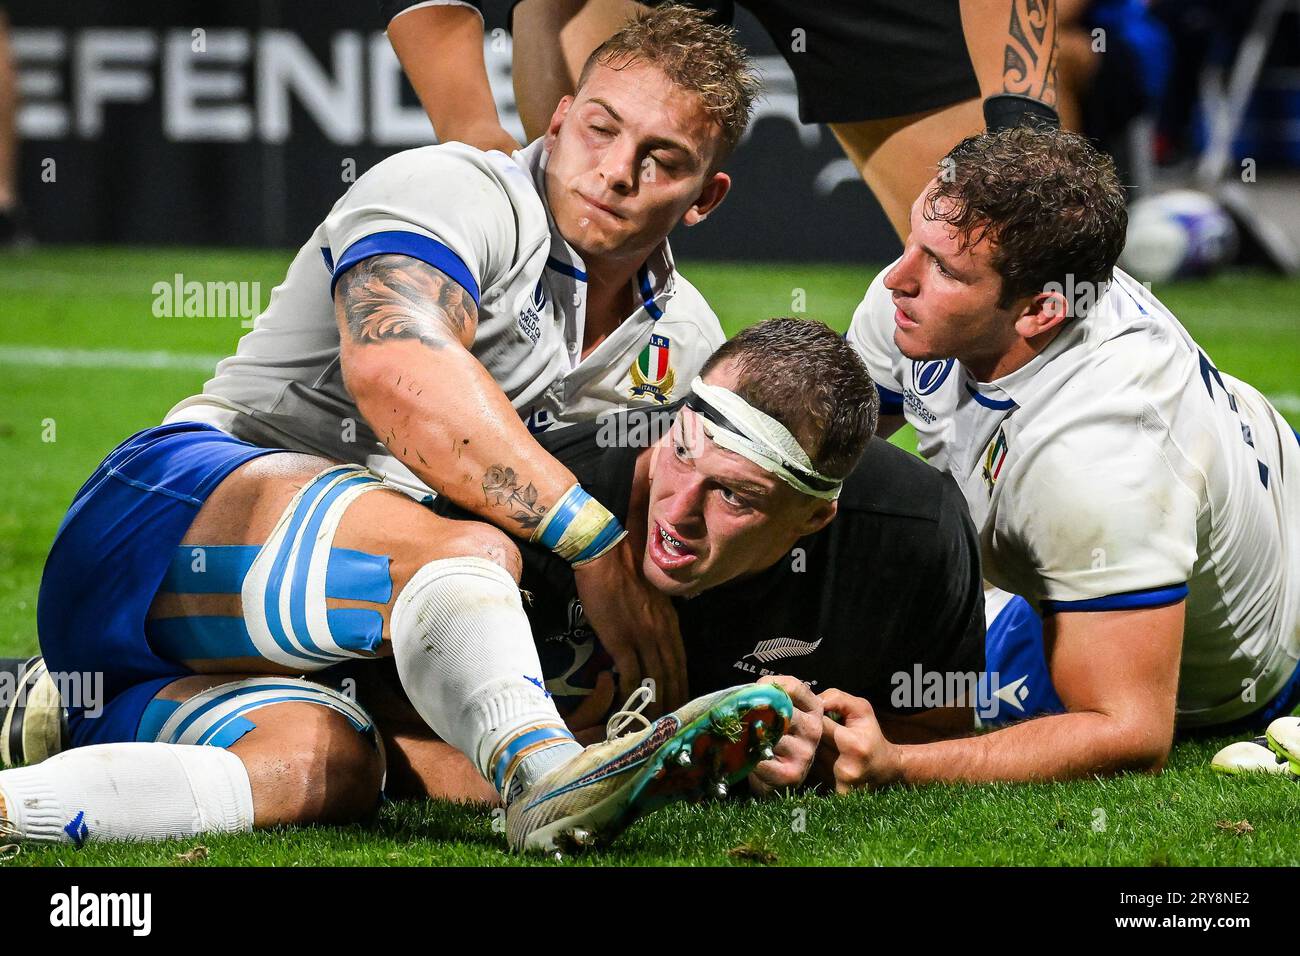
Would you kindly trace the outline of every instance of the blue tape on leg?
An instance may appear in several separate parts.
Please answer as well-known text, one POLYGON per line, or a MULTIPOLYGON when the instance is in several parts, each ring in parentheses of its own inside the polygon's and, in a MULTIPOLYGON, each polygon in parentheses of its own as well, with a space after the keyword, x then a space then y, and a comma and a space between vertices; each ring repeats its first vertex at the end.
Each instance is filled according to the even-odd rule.
POLYGON ((370 731, 370 725, 364 725, 326 697, 309 688, 299 690, 277 697, 251 701, 239 707, 231 713, 221 718, 200 736, 197 745, 209 745, 216 739, 224 735, 227 727, 235 721, 246 720, 242 716, 245 712, 285 702, 308 703, 326 707, 344 716, 358 732, 366 733, 370 731))
POLYGON ((154 698, 146 707, 141 717, 135 740, 143 742, 153 742, 157 740, 164 724, 181 705, 180 701, 154 698))
MULTIPOLYGON (((306 618, 307 579, 311 561, 311 547, 331 505, 348 490, 360 484, 378 483, 377 479, 363 473, 340 482, 322 496, 303 530, 301 545, 293 560, 292 574, 277 580, 273 571, 267 594, 269 599, 273 587, 278 596, 281 586, 290 587, 289 600, 290 622, 309 660, 333 660, 337 658, 316 645, 310 635, 306 618)), ((290 651, 297 656, 304 656, 302 651, 290 651)), ((291 529, 288 541, 295 531, 291 529)))
MULTIPOLYGON (((219 546, 186 546, 177 548, 159 590, 168 593, 199 594, 239 594, 244 580, 260 549, 257 545, 219 546)), ((383 603, 391 600, 392 590, 388 556, 371 554, 351 549, 333 548, 327 570, 326 591, 327 597, 383 603)))
POLYGON ((223 724, 219 731, 204 742, 208 746, 223 748, 228 748, 250 731, 256 728, 256 724, 243 717, 237 717, 223 724))
POLYGON ((230 713, 218 719, 214 724, 201 734, 196 742, 197 745, 208 745, 215 739, 223 736, 227 727, 236 721, 249 722, 242 716, 245 712, 279 703, 304 701, 314 703, 319 703, 313 698, 304 698, 300 693, 291 693, 278 697, 251 701, 240 706, 230 713))
MULTIPOLYGON (((150 619, 146 624, 146 635, 150 646, 159 656, 171 661, 210 660, 241 658, 261 658, 262 654, 255 645, 242 618, 223 616, 192 616, 150 619)), ((373 653, 382 642, 383 617, 381 612, 369 609, 337 608, 326 610, 327 626, 336 643, 346 650, 373 653)))
POLYGON ((504 785, 504 776, 511 762, 521 750, 549 739, 574 741, 572 734, 560 727, 543 727, 525 733, 511 741, 498 759, 494 772, 494 783, 499 792, 504 785))
POLYGON ((284 629, 280 614, 280 593, 286 569, 293 555, 293 548, 297 533, 312 506, 332 480, 338 477, 338 472, 326 472, 317 478, 307 487, 295 508, 284 538, 269 572, 262 609, 267 627, 273 639, 281 649, 292 656, 312 662, 323 662, 329 659, 304 653, 292 644, 284 629))
POLYGON ((374 555, 350 549, 332 548, 330 554, 326 578, 326 597, 362 601, 385 604, 392 598, 392 582, 389 570, 389 559, 387 555, 374 555))
POLYGON ((327 610, 327 624, 332 637, 340 647, 355 651, 373 652, 382 642, 383 616, 380 612, 367 609, 340 608, 327 610))
MULTIPOLYGON (((220 707, 235 698, 250 693, 249 688, 239 688, 223 693, 208 701, 185 717, 165 742, 176 743, 192 725, 214 709, 220 707)), ((264 684, 255 689, 259 691, 278 690, 293 694, 302 694, 302 683, 287 680, 281 684, 264 684)), ((295 696, 280 699, 299 699, 295 696)))

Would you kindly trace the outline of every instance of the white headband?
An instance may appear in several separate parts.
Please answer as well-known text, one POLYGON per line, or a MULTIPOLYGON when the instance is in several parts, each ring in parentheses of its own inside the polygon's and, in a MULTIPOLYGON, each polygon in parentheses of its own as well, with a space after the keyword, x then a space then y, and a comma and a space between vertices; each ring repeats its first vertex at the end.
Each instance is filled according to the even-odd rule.
POLYGON ((820 473, 813 467, 811 459, 790 431, 776 419, 753 407, 740 396, 726 388, 708 384, 697 376, 691 383, 692 393, 684 403, 700 417, 706 436, 721 447, 740 455, 773 474, 801 493, 824 500, 838 499, 843 482, 820 473))

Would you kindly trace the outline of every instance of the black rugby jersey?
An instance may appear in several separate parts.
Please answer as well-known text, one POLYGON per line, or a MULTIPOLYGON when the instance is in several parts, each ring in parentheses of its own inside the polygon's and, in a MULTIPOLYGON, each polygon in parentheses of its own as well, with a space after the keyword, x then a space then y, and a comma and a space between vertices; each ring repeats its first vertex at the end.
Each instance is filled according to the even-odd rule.
MULTIPOLYGON (((979 673, 984 667, 984 612, 978 541, 962 495, 949 477, 884 440, 874 438, 841 492, 838 514, 825 529, 799 540, 789 554, 766 571, 675 602, 686 650, 692 696, 774 674, 796 675, 818 692, 833 687, 867 698, 878 710, 909 714, 922 708, 892 706, 890 696, 902 673, 979 673)), ((569 565, 544 548, 522 545, 525 606, 536 639, 548 687, 565 711, 593 687, 598 673, 611 665, 586 622, 569 565)), ((596 437, 608 423, 591 422, 536 436, 542 445, 573 472, 583 487, 625 522, 639 447, 602 448, 596 437)), ((452 517, 466 514, 440 501, 435 507, 452 517)))

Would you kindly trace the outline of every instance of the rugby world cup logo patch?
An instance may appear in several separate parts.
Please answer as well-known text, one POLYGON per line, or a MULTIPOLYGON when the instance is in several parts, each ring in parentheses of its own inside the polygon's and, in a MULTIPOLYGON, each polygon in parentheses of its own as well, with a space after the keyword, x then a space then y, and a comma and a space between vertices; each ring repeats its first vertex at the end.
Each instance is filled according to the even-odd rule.
POLYGON ((670 364, 670 340, 665 336, 652 334, 647 344, 629 370, 631 381, 630 396, 634 398, 649 398, 660 404, 667 404, 675 382, 675 374, 670 364))
POLYGON ((913 362, 913 377, 914 389, 919 396, 927 396, 935 392, 941 387, 951 371, 955 360, 951 359, 913 362))
POLYGON ((530 340, 535 346, 541 338, 542 317, 547 303, 546 290, 540 278, 530 297, 523 304, 518 313, 517 320, 518 327, 530 340))

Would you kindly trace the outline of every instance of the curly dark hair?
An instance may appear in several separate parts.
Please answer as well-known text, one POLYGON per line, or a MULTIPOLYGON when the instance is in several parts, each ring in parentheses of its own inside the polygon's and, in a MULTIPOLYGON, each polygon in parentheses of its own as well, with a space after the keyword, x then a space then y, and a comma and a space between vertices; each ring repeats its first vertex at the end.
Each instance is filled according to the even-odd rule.
POLYGON ((753 407, 781 422, 795 435, 820 473, 842 479, 852 471, 875 431, 879 412, 879 395, 867 369, 855 349, 840 335, 819 321, 794 318, 774 318, 749 326, 724 343, 705 363, 700 376, 728 360, 736 363, 737 384, 733 390, 753 407))
POLYGON ((581 88, 596 63, 618 70, 640 61, 656 66, 678 87, 693 93, 721 128, 721 142, 714 160, 715 168, 729 155, 743 135, 762 84, 733 27, 714 25, 706 12, 679 4, 668 4, 640 13, 593 51, 579 76, 577 87, 581 88))
POLYGON ((1127 222, 1125 195, 1112 159, 1077 134, 1051 129, 1020 127, 971 135, 952 149, 941 163, 937 182, 923 201, 923 215, 929 220, 947 222, 958 232, 963 250, 988 235, 992 241, 992 265, 1002 278, 1001 309, 1022 297, 1036 294, 1052 283, 1077 292, 1069 314, 1076 315, 1099 295, 1101 286, 1110 280, 1125 241, 1127 222))

